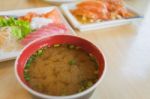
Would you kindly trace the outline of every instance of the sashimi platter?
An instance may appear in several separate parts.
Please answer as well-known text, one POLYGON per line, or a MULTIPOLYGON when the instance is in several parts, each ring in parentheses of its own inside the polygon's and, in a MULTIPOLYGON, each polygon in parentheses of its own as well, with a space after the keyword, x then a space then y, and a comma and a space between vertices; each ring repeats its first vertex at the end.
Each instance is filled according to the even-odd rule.
POLYGON ((22 10, 8 11, 0 12, 0 61, 2 61, 12 59, 14 58, 20 53, 21 49, 32 41, 33 41, 41 37, 55 35, 61 35, 59 34, 68 35, 74 35, 74 32, 68 24, 65 19, 61 14, 58 8, 56 7, 44 7, 42 8, 26 9, 22 10))

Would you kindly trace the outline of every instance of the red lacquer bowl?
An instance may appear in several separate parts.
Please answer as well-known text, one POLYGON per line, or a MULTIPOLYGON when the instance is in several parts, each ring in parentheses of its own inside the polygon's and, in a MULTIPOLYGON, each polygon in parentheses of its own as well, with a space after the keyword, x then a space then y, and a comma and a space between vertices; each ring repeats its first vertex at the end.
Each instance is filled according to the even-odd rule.
POLYGON ((17 78, 17 79, 22 86, 32 94, 36 96, 41 98, 52 99, 88 99, 91 95, 91 94, 98 85, 102 79, 104 74, 105 68, 105 63, 104 56, 103 56, 101 51, 94 45, 90 42, 86 40, 79 37, 67 35, 58 35, 56 36, 51 36, 38 39, 37 40, 32 42, 23 49, 20 54, 17 58, 15 64, 15 74, 17 78), (98 63, 99 67, 99 78, 98 80, 93 86, 86 90, 80 93, 72 94, 74 95, 64 96, 54 96, 46 95, 42 93, 40 93, 30 88, 24 78, 24 73, 23 73, 25 65, 30 56, 39 49, 43 47, 48 46, 54 45, 55 44, 72 44, 80 47, 87 52, 93 54, 95 57, 98 63))

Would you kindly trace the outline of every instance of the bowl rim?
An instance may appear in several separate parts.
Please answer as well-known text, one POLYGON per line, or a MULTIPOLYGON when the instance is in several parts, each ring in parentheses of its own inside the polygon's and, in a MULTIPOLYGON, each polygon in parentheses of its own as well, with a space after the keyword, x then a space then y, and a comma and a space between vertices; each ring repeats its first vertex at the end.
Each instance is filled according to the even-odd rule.
POLYGON ((15 68, 14 72, 15 70, 15 75, 18 81, 21 85, 23 88, 24 88, 33 95, 46 99, 68 99, 72 98, 72 99, 76 98, 81 97, 88 94, 94 90, 99 85, 102 80, 103 78, 104 80, 104 76, 106 73, 106 60, 104 55, 101 49, 100 49, 92 43, 89 41, 83 38, 77 36, 67 35, 53 35, 55 36, 40 37, 40 38, 35 40, 31 42, 23 48, 17 57, 15 61, 15 66, 14 70, 15 68), (98 49, 99 53, 101 53, 102 57, 104 61, 104 68, 100 78, 98 79, 96 83, 89 88, 83 91, 84 92, 76 93, 71 95, 63 96, 59 96, 47 95, 36 91, 29 87, 25 84, 23 82, 20 78, 17 71, 18 63, 18 61, 20 57, 24 51, 26 49, 34 43, 44 39, 45 38, 51 38, 56 36, 68 36, 78 38, 83 40, 92 45, 97 49, 98 49))

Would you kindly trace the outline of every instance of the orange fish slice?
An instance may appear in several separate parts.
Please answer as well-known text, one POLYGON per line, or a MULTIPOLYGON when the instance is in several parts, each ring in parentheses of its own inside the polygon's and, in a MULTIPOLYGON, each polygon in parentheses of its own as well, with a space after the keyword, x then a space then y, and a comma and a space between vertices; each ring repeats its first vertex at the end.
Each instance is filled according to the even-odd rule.
POLYGON ((54 9, 51 11, 41 15, 43 17, 47 18, 51 18, 52 19, 54 23, 62 23, 62 21, 61 17, 59 13, 56 9, 54 9))
POLYGON ((104 9, 107 13, 107 8, 104 2, 100 1, 85 1, 87 2, 83 2, 77 5, 78 8, 86 9, 87 10, 91 10, 96 12, 99 13, 103 12, 104 9))
POLYGON ((81 16, 89 18, 95 20, 99 18, 99 15, 98 14, 88 10, 84 10, 84 9, 79 8, 71 11, 73 15, 77 16, 81 16))
POLYGON ((31 22, 32 18, 39 16, 37 13, 33 12, 30 12, 28 13, 24 16, 19 17, 20 20, 22 20, 26 21, 31 22))
POLYGON ((107 20, 108 18, 108 12, 107 7, 105 3, 106 2, 100 1, 87 1, 83 2, 77 5, 77 9, 75 9, 79 11, 73 11, 77 14, 82 15, 83 12, 83 16, 87 17, 92 18, 95 20, 96 19, 100 19, 107 20))
POLYGON ((54 23, 62 23, 62 21, 61 17, 59 13, 56 9, 53 9, 53 10, 46 13, 40 14, 35 13, 37 12, 30 12, 28 13, 24 16, 19 17, 20 20, 24 20, 30 22, 31 22, 32 18, 37 17, 41 17, 48 18, 52 19, 54 23))

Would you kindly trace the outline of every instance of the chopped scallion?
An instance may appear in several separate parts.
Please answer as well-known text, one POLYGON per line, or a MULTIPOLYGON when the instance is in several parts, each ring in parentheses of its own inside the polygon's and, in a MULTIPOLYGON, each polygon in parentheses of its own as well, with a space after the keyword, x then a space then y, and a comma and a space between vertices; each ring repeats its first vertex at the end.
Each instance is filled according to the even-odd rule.
POLYGON ((87 84, 87 88, 91 87, 93 84, 91 81, 88 81, 87 84))
POLYGON ((60 47, 60 44, 55 44, 52 46, 56 47, 60 47))
POLYGON ((71 49, 74 49, 76 47, 73 45, 69 45, 67 46, 71 49))
POLYGON ((85 90, 84 86, 82 86, 79 90, 78 92, 81 92, 85 90))
POLYGON ((43 55, 43 50, 41 49, 37 51, 37 56, 39 56, 43 55))
POLYGON ((71 65, 76 65, 76 60, 73 60, 73 59, 69 61, 68 64, 71 65))

